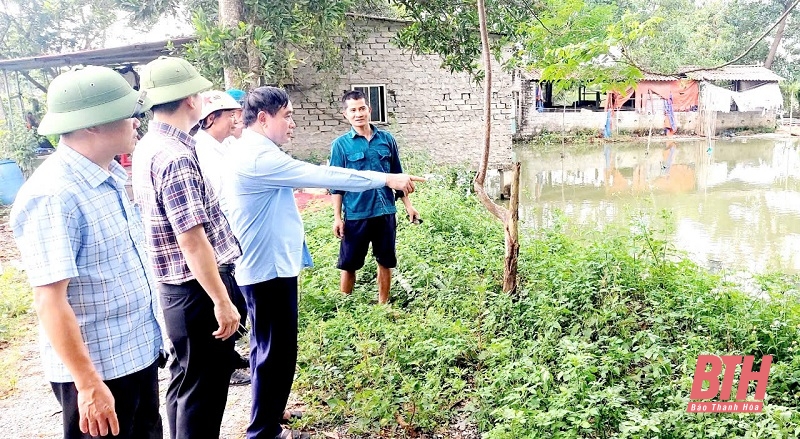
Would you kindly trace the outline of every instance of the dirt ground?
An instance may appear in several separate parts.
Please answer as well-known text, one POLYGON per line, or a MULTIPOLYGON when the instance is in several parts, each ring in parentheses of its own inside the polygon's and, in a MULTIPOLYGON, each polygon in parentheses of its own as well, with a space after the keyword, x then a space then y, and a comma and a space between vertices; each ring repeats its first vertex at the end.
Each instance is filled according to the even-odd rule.
POLYGON ((10 211, 10 208, 6 206, 0 206, 0 266, 19 259, 19 253, 13 239, 13 235, 8 223, 8 215, 10 211))
MULTIPOLYGON (((13 390, 5 395, 0 395, 0 430, 2 437, 13 438, 61 438, 61 410, 48 383, 44 378, 39 355, 36 328, 32 325, 31 331, 22 339, 0 348, 0 364, 12 364, 15 369, 12 374, 13 390)), ((230 387, 221 438, 226 439, 243 438, 249 418, 251 396, 249 386, 230 387)), ((8 224, 9 207, 0 206, 0 266, 17 266, 20 256, 8 224)), ((168 384, 169 372, 163 368, 159 374, 159 386, 161 390, 161 410, 166 432, 165 393, 168 384)))

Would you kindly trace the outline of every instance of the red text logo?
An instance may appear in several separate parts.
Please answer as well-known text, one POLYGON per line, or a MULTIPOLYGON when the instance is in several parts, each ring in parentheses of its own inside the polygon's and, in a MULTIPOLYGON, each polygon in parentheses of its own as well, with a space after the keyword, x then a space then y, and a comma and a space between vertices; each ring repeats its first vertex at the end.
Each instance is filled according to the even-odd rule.
POLYGON ((763 411, 763 401, 765 396, 772 359, 772 355, 767 355, 762 358, 759 371, 753 371, 754 356, 730 356, 700 355, 697 360, 687 412, 694 413, 754 413, 763 411), (734 399, 731 398, 736 370, 741 363, 741 369, 734 399), (754 399, 747 401, 748 389, 751 382, 756 382, 754 399), (704 381, 708 381, 708 389, 703 389, 704 381))

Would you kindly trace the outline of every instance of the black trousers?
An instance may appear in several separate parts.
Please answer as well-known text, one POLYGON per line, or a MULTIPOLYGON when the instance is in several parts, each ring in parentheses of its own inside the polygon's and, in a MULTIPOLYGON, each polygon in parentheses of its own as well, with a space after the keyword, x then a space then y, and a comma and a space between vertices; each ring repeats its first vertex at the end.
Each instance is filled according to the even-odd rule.
MULTIPOLYGON (((159 402, 157 368, 156 361, 153 364, 142 370, 126 376, 105 381, 115 400, 115 411, 117 415, 120 427, 120 435, 114 436, 110 433, 106 436, 99 437, 112 439, 160 439, 164 436, 162 422, 159 412, 159 402)), ((79 422, 78 393, 74 383, 50 383, 53 391, 62 408, 63 426, 64 439, 83 439, 96 438, 80 431, 79 422)))
POLYGON ((250 351, 252 398, 251 421, 246 433, 247 439, 274 439, 281 431, 280 422, 287 404, 293 381, 297 359, 298 309, 297 277, 271 279, 261 283, 240 287, 246 299, 251 326, 250 351))
MULTIPOLYGON (((159 284, 160 293, 167 334, 172 344, 173 359, 170 364, 171 379, 166 394, 166 407, 171 439, 219 438, 222 419, 227 400, 229 382, 233 369, 232 360, 235 354, 233 337, 223 341, 215 338, 212 334, 218 327, 214 312, 213 302, 197 281, 193 280, 180 285, 159 284)), ((231 271, 225 272, 220 271, 221 278, 232 299, 240 293, 231 271)))

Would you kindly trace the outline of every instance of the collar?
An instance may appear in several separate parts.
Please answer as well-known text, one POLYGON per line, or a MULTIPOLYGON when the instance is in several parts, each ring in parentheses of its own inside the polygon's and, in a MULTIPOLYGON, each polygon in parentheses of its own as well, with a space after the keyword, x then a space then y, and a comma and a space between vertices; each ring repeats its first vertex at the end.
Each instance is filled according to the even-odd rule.
POLYGON ((196 133, 193 137, 196 143, 195 147, 203 146, 203 147, 207 146, 212 148, 218 152, 223 153, 225 149, 224 144, 218 141, 212 136, 206 132, 201 129, 196 133))
MULTIPOLYGON (((352 126, 349 132, 350 138, 353 139, 357 136, 362 136, 356 132, 356 131, 352 126)), ((379 129, 374 125, 370 123, 371 124, 369 124, 373 132, 373 138, 376 136, 379 131, 379 129)))
POLYGON ((241 140, 246 141, 252 143, 261 144, 270 147, 276 148, 282 150, 279 145, 276 144, 271 140, 267 137, 255 131, 248 128, 245 128, 242 132, 241 140))
POLYGON ((194 149, 195 145, 195 140, 186 132, 169 124, 163 122, 151 120, 148 125, 148 132, 153 131, 165 136, 171 137, 179 141, 189 148, 194 149))
POLYGON ((56 153, 59 153, 62 160, 84 179, 89 183, 92 188, 96 188, 109 179, 109 177, 113 177, 117 182, 123 184, 127 181, 128 175, 124 168, 114 160, 111 161, 110 170, 107 171, 67 145, 62 141, 60 141, 56 153))

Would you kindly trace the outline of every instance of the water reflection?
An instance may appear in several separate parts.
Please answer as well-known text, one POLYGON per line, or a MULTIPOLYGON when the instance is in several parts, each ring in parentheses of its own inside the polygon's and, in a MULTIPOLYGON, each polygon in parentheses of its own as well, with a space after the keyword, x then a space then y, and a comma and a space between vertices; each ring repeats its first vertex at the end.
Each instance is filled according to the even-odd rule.
POLYGON ((671 211, 675 220, 674 244, 701 265, 717 260, 725 267, 760 272, 771 269, 800 273, 800 255, 795 251, 800 243, 800 149, 794 139, 778 140, 751 139, 732 141, 663 142, 650 144, 607 144, 585 153, 566 153, 563 159, 559 153, 545 155, 518 149, 517 155, 522 163, 522 185, 521 216, 525 221, 524 228, 551 224, 556 209, 580 223, 600 227, 610 224, 628 222, 633 214, 651 215, 664 208, 671 211))

